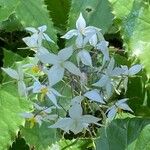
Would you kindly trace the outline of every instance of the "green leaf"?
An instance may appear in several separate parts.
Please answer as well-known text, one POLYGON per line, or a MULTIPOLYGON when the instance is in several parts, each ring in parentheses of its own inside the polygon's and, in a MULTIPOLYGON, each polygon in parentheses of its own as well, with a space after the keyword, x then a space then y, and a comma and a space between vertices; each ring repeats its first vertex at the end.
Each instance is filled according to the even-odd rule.
MULTIPOLYGON (((56 32, 55 27, 54 29, 53 23, 50 17, 49 18, 49 14, 45 4, 44 5, 44 0, 35 0, 37 1, 30 0, 26 1, 22 0, 20 0, 20 2, 16 10, 16 15, 20 21, 21 23, 24 27, 38 27, 43 25, 47 25, 47 32, 50 37, 56 42, 57 41, 56 32)), ((51 43, 53 46, 56 45, 51 43)))
POLYGON ((69 9, 70 11, 71 0, 45 0, 45 2, 47 6, 47 7, 50 12, 49 12, 51 16, 55 26, 58 27, 58 30, 64 30, 62 31, 66 30, 66 28, 68 17, 69 9))
POLYGON ((21 117, 20 114, 21 113, 25 111, 29 111, 30 105, 29 101, 28 101, 24 99, 20 99, 18 95, 16 89, 18 89, 14 86, 9 84, 10 85, 1 86, 0 89, 0 128, 1 132, 0 137, 0 150, 7 150, 8 146, 9 145, 10 145, 11 140, 15 138, 16 133, 19 129, 19 126, 24 124, 24 118, 21 117))
MULTIPOLYGON (((128 149, 128 146, 138 138, 142 130, 146 125, 150 123, 150 119, 130 118, 132 119, 128 118, 127 119, 119 120, 115 120, 110 123, 107 127, 100 129, 100 138, 96 140, 96 149, 99 150, 124 150, 128 149)), ((133 150, 135 149, 130 149, 133 150)))
POLYGON ((75 28, 75 23, 78 17, 79 17, 79 13, 82 12, 85 19, 87 23, 87 25, 92 25, 101 28, 103 33, 107 32, 109 28, 112 24, 113 16, 111 12, 111 8, 110 8, 108 0, 92 0, 94 1, 88 0, 84 1, 78 0, 72 0, 71 11, 70 10, 69 21, 69 28, 75 28))
POLYGON ((149 150, 150 148, 150 125, 147 125, 141 132, 137 139, 138 140, 136 140, 132 143, 129 145, 128 150, 149 150))
POLYGON ((14 62, 18 61, 22 61, 23 59, 21 56, 16 53, 13 52, 9 50, 3 49, 4 51, 3 50, 4 55, 3 62, 3 67, 9 67, 7 66, 11 67, 14 63, 14 62))
POLYGON ((150 37, 150 33, 149 35, 150 29, 150 7, 148 3, 148 2, 141 0, 136 1, 136 0, 133 3, 133 0, 128 1, 118 0, 115 4, 115 1, 113 4, 113 0, 109 0, 111 1, 114 9, 114 13, 120 20, 121 18, 121 27, 124 44, 125 45, 127 50, 138 57, 146 69, 148 75, 150 75, 150 69, 149 65, 150 61, 149 62, 150 52, 149 53, 150 46, 149 42, 150 37), (129 5, 125 4, 128 2, 129 5), (118 8, 118 4, 120 4, 119 6, 118 8), (125 7, 128 6, 130 7, 125 7))
POLYGON ((0 3, 0 22, 7 20, 10 15, 14 13, 14 11, 18 4, 20 0, 1 0, 0 3))
POLYGON ((47 123, 44 122, 39 128, 39 125, 37 124, 32 128, 30 128, 30 126, 28 122, 27 122, 25 127, 22 127, 21 130, 22 135, 24 136, 27 143, 29 143, 30 147, 33 147, 34 146, 36 150, 47 150, 49 145, 50 146, 53 142, 54 144, 58 139, 59 138, 58 134, 55 129, 51 129, 47 127, 51 124, 47 123))

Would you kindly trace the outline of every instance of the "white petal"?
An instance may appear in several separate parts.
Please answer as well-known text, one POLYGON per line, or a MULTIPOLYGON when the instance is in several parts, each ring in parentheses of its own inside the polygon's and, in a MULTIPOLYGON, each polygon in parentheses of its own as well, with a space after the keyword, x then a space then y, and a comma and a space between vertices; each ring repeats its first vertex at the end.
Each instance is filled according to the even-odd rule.
POLYGON ((101 103, 105 103, 102 98, 100 94, 99 94, 97 90, 92 90, 87 92, 83 95, 93 101, 100 102, 101 103))
POLYGON ((58 56, 52 53, 47 53, 49 54, 45 53, 47 54, 43 53, 44 54, 40 53, 39 53, 37 57, 38 57, 41 62, 45 64, 58 64, 59 63, 58 56))
POLYGON ((113 94, 113 90, 112 92, 113 88, 113 87, 111 83, 109 81, 106 85, 106 92, 108 97, 109 97, 113 94))
POLYGON ((118 107, 124 110, 130 111, 133 112, 131 108, 125 103, 123 103, 118 106, 118 107))
POLYGON ((39 32, 33 27, 26 27, 25 29, 30 32, 35 33, 39 32))
POLYGON ((60 93, 53 88, 50 88, 51 92, 53 92, 54 95, 58 96, 62 96, 60 93))
POLYGON ((113 70, 115 65, 115 61, 114 58, 111 58, 111 59, 107 67, 107 74, 110 75, 111 75, 112 70, 113 70))
POLYGON ((129 99, 127 98, 123 98, 125 99, 122 99, 116 102, 116 104, 119 108, 119 104, 120 105, 124 103, 129 99))
POLYGON ((83 17, 81 12, 79 16, 79 17, 76 22, 76 28, 80 31, 82 32, 82 29, 83 31, 86 26, 86 23, 84 18, 83 17))
POLYGON ((19 76, 17 72, 18 71, 13 70, 15 69, 7 68, 3 68, 1 69, 11 77, 17 80, 19 80, 19 76))
POLYGON ((114 106, 110 107, 112 108, 108 108, 110 109, 106 111, 108 112, 107 116, 109 120, 113 120, 116 115, 117 111, 117 108, 114 106))
POLYGON ((33 36, 27 37, 26 37, 22 39, 29 48, 34 48, 38 47, 38 35, 36 34, 31 35, 33 36))
POLYGON ((65 48, 59 51, 58 56, 61 61, 64 61, 70 58, 73 52, 73 50, 72 46, 65 48))
MULTIPOLYGON (((80 120, 73 120, 73 122, 71 126, 70 125, 70 130, 75 134, 77 134, 83 131, 84 125, 80 120)), ((87 125, 86 126, 87 128, 87 125)))
POLYGON ((77 104, 81 104, 81 103, 84 98, 83 96, 78 96, 74 97, 71 101, 71 105, 77 104))
POLYGON ((41 32, 45 32, 47 30, 47 26, 46 25, 42 25, 44 26, 38 27, 39 32, 40 31, 41 32))
POLYGON ((107 84, 109 78, 107 77, 109 76, 103 75, 99 81, 93 84, 93 86, 103 87, 104 86, 107 84))
POLYGON ((69 133, 70 128, 72 123, 73 122, 71 118, 62 118, 60 119, 54 124, 48 127, 51 128, 59 128, 63 130, 68 133, 69 133))
POLYGON ((43 33, 43 39, 44 39, 50 42, 55 43, 47 34, 43 33))
POLYGON ((65 62, 64 63, 64 67, 70 72, 75 75, 80 76, 81 76, 81 72, 80 72, 79 68, 76 67, 72 62, 68 61, 67 61, 65 62))
POLYGON ((79 33, 76 40, 76 44, 77 48, 82 48, 84 44, 84 42, 82 34, 79 33))
POLYGON ((61 38, 68 39, 72 38, 73 36, 77 36, 77 30, 73 29, 73 30, 68 31, 66 34, 61 37, 61 38))
POLYGON ((69 116, 73 119, 80 119, 80 118, 82 114, 82 108, 80 104, 76 103, 77 104, 72 105, 69 110, 69 116))
POLYGON ((48 78, 50 86, 53 86, 54 85, 63 79, 64 73, 64 68, 63 68, 58 65, 55 65, 51 67, 48 72, 48 78))
POLYGON ((27 118, 28 119, 33 117, 34 115, 32 113, 28 112, 25 112, 20 114, 23 118, 27 118))
POLYGON ((123 82, 123 86, 125 90, 125 94, 126 93, 128 84, 128 77, 127 77, 125 78, 124 78, 123 82))
POLYGON ((89 40, 90 45, 93 45, 91 46, 96 47, 98 39, 97 41, 97 35, 95 33, 89 40))
POLYGON ((97 123, 100 119, 101 121, 101 119, 91 115, 83 115, 81 119, 82 122, 84 123, 91 124, 89 123, 99 124, 97 123))
POLYGON ((111 75, 112 76, 119 76, 123 74, 124 72, 124 70, 123 69, 119 67, 116 67, 112 70, 111 75))
POLYGON ((140 73, 140 71, 142 68, 142 66, 137 64, 137 65, 132 66, 129 70, 129 75, 131 76, 137 74, 139 71, 140 73))
POLYGON ((33 93, 39 93, 42 87, 43 86, 39 83, 41 82, 36 81, 35 83, 34 81, 33 88, 33 93))
POLYGON ((26 98, 27 94, 27 91, 25 83, 22 81, 18 81, 18 92, 20 96, 25 96, 26 98))
POLYGON ((57 103, 57 100, 55 96, 52 92, 47 92, 47 94, 46 94, 48 97, 57 108, 60 108, 57 103))
POLYGON ((78 56, 81 60, 83 64, 88 66, 92 66, 92 60, 90 55, 88 51, 84 50, 83 50, 79 52, 78 55, 78 56))

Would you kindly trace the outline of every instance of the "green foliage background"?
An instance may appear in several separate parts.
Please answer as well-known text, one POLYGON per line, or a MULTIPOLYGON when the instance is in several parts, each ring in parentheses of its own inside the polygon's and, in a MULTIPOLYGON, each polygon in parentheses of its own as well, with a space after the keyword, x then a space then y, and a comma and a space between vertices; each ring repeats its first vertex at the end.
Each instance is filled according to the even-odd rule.
POLYGON ((82 12, 86 20, 88 25, 93 25, 102 29, 103 34, 110 43, 111 48, 116 51, 115 58, 118 64, 125 64, 129 66, 136 62, 140 62, 143 66, 145 68, 141 74, 137 77, 129 79, 128 89, 126 96, 130 98, 129 103, 130 107, 134 110, 136 117, 130 119, 130 116, 126 116, 125 119, 118 118, 106 127, 99 130, 99 137, 94 141, 82 140, 74 141, 76 140, 69 141, 71 140, 60 139, 60 135, 56 134, 55 130, 47 129, 45 124, 40 129, 36 126, 31 130, 27 124, 23 128, 24 120, 19 115, 22 111, 31 111, 31 104, 25 100, 19 99, 16 91, 14 91, 16 85, 4 85, 4 81, 6 81, 6 77, 0 71, 0 79, 1 83, 0 90, 0 150, 7 150, 8 148, 12 150, 29 149, 29 147, 38 150, 55 149, 55 146, 59 146, 62 149, 66 149, 69 147, 70 150, 77 149, 81 150, 93 146, 95 142, 95 148, 103 150, 149 150, 150 132, 149 118, 150 116, 150 85, 149 81, 150 69, 149 65, 150 63, 150 15, 150 0, 91 0, 35 0, 0 0, 0 66, 7 67, 13 65, 14 62, 24 60, 27 56, 31 56, 34 54, 29 50, 25 50, 23 54, 17 47, 23 47, 25 46, 21 39, 28 34, 24 30, 24 28, 30 26, 37 27, 45 24, 48 28, 47 32, 57 44, 51 47, 56 51, 65 46, 65 42, 59 37, 71 28, 75 28, 75 22, 80 12, 82 12), (119 49, 125 49, 124 53, 119 54, 119 49), (121 47, 116 47, 116 43, 120 43, 121 47), (17 134, 20 129, 19 135, 17 138, 17 134))

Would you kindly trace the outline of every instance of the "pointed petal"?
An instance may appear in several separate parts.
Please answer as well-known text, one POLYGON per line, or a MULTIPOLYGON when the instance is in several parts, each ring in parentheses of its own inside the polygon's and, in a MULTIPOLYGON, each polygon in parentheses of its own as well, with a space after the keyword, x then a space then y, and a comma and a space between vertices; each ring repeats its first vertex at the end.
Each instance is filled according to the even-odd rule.
POLYGON ((70 107, 69 112, 69 116, 73 119, 80 119, 80 118, 82 114, 82 108, 80 104, 76 103, 75 103, 70 107))
POLYGON ((108 81, 109 78, 107 77, 109 76, 103 75, 99 81, 93 84, 93 86, 102 87, 106 85, 108 81))
POLYGON ((47 64, 58 64, 59 63, 58 56, 52 53, 39 53, 37 56, 42 63, 47 64))
POLYGON ((61 38, 68 39, 72 38, 73 36, 77 36, 77 30, 75 29, 68 31, 66 34, 61 37, 61 38))
POLYGON ((113 90, 112 92, 113 88, 113 87, 111 83, 109 81, 106 85, 106 92, 108 97, 109 97, 113 94, 113 90))
POLYGON ((81 119, 81 120, 83 123, 92 124, 90 123, 99 124, 97 122, 101 120, 101 119, 91 115, 83 115, 81 119))
POLYGON ((105 103, 103 100, 103 99, 100 94, 99 94, 97 90, 92 90, 87 92, 83 95, 93 101, 100 102, 101 103, 105 103))
POLYGON ((68 61, 64 62, 64 67, 71 73, 78 76, 81 76, 81 72, 80 72, 79 68, 76 67, 72 62, 68 61))
POLYGON ((47 26, 46 25, 42 25, 44 26, 38 27, 39 32, 40 31, 41 32, 45 32, 47 30, 47 26))
POLYGON ((81 104, 81 103, 84 98, 83 96, 78 96, 74 97, 71 101, 71 105, 77 104, 81 104))
POLYGON ((117 108, 114 106, 110 107, 112 108, 108 108, 110 109, 106 112, 108 112, 107 116, 109 120, 113 120, 117 113, 117 108))
POLYGON ((88 51, 84 50, 81 50, 78 54, 78 56, 81 60, 83 64, 88 66, 92 66, 92 60, 90 55, 88 51))
POLYGON ((60 108, 57 103, 57 100, 54 94, 50 91, 51 92, 47 92, 46 96, 47 94, 47 96, 57 108, 60 108))
POLYGON ((71 45, 70 47, 65 48, 61 50, 58 52, 58 56, 61 61, 64 61, 70 58, 73 53, 73 49, 71 45))
POLYGON ((33 27, 27 27, 24 29, 30 32, 34 33, 38 32, 37 29, 36 29, 33 27))
POLYGON ((15 69, 7 68, 2 68, 3 71, 7 74, 14 79, 19 80, 19 76, 17 72, 18 71, 13 70, 15 69))
POLYGON ((68 133, 69 133, 69 131, 73 121, 72 120, 71 118, 62 118, 60 119, 54 124, 48 127, 51 128, 59 128, 63 130, 68 133))
POLYGON ((43 33, 43 39, 44 39, 50 42, 55 43, 47 34, 43 33))
POLYGON ((64 68, 63 68, 58 65, 55 65, 53 66, 49 69, 48 74, 49 85, 52 86, 54 85, 63 79, 64 73, 64 68))
POLYGON ((18 91, 19 95, 25 97, 23 96, 27 97, 27 91, 25 83, 22 81, 18 81, 18 91))
POLYGON ((133 112, 131 108, 125 103, 123 103, 118 106, 118 107, 122 109, 122 110, 126 110, 132 112, 133 112))
POLYGON ((138 64, 133 66, 129 69, 129 75, 131 76, 136 74, 141 71, 142 67, 142 66, 138 64))
POLYGON ((84 30, 85 26, 86 28, 86 23, 84 18, 83 17, 81 12, 79 16, 79 17, 76 22, 76 28, 80 31, 84 30))
POLYGON ((112 70, 113 70, 115 65, 115 61, 114 58, 111 58, 111 59, 108 65, 107 69, 107 73, 110 74, 111 74, 112 70))
POLYGON ((95 33, 89 40, 90 45, 93 45, 91 46, 96 47, 98 40, 97 39, 97 35, 95 33))
POLYGON ((76 40, 76 44, 77 48, 82 48, 84 44, 84 42, 82 34, 78 33, 77 39, 76 40))

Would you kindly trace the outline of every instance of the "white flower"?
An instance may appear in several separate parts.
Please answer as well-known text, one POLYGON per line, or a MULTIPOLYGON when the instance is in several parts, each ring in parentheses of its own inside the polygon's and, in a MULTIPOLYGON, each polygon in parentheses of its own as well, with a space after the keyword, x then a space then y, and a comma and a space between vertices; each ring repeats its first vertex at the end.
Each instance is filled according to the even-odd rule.
POLYGON ((126 93, 127 89, 128 79, 128 77, 130 77, 136 74, 141 71, 142 67, 141 65, 137 64, 135 65, 130 68, 129 68, 126 66, 121 66, 121 67, 124 71, 122 74, 124 77, 123 85, 126 93))
POLYGON ((100 41, 96 46, 96 48, 102 52, 104 56, 103 60, 105 61, 109 61, 110 60, 109 56, 108 45, 109 43, 107 41, 103 40, 104 41, 100 41))
POLYGON ((91 115, 82 115, 83 109, 82 111, 81 102, 82 101, 84 97, 80 96, 76 96, 72 101, 71 103, 72 105, 69 110, 69 116, 71 117, 61 118, 55 123, 56 124, 50 126, 50 128, 59 128, 63 130, 68 133, 70 132, 68 131, 72 131, 75 135, 76 134, 83 131, 83 129, 88 129, 86 128, 90 125, 89 124, 93 123, 99 125, 98 123, 97 123, 100 119, 91 115))
POLYGON ((94 101, 104 104, 105 103, 102 97, 98 91, 97 89, 92 89, 94 90, 89 91, 84 94, 84 96, 88 98, 92 101, 94 101))
POLYGON ((52 41, 51 38, 45 33, 44 32, 46 31, 47 27, 48 26, 44 25, 42 26, 37 28, 37 29, 33 27, 27 27, 26 30, 32 33, 32 35, 28 37, 23 38, 23 40, 26 44, 27 46, 34 50, 36 50, 36 48, 38 48, 42 46, 42 40, 46 40, 50 42, 53 42, 54 43, 53 39, 52 41))
POLYGON ((30 128, 32 128, 35 124, 36 123, 40 124, 38 125, 41 126, 42 122, 42 116, 40 115, 34 115, 33 113, 29 112, 23 112, 25 113, 21 113, 21 117, 25 118, 26 119, 30 122, 30 128))
POLYGON ((62 38, 69 39, 73 37, 73 36, 77 36, 76 41, 76 46, 79 48, 83 47, 89 40, 91 38, 92 38, 93 35, 100 31, 101 30, 95 27, 91 26, 86 27, 86 23, 84 18, 83 17, 81 12, 79 16, 79 17, 76 22, 76 29, 71 30, 68 32, 63 36, 62 37, 62 38))
POLYGON ((20 96, 24 96, 27 97, 27 90, 24 80, 24 76, 23 69, 21 65, 18 65, 17 71, 13 69, 9 68, 2 68, 2 70, 6 73, 12 78, 17 80, 18 84, 18 91, 20 96))
POLYGON ((132 112, 133 112, 131 108, 126 104, 126 101, 129 99, 126 98, 124 99, 122 99, 118 101, 112 106, 109 108, 108 109, 106 112, 107 114, 108 112, 107 116, 109 120, 112 120, 116 115, 120 108, 122 110, 126 110, 132 112))
POLYGON ((69 59, 73 53, 73 48, 71 47, 67 47, 69 48, 65 48, 58 52, 58 55, 56 55, 52 53, 44 54, 39 54, 38 58, 39 58, 40 61, 46 64, 52 64, 53 66, 47 71, 46 71, 48 75, 49 79, 49 84, 50 82, 51 86, 55 84, 61 80, 62 80, 62 77, 63 79, 65 69, 66 69, 71 73, 75 75, 80 76, 81 74, 80 70, 71 62, 66 60, 69 59))
POLYGON ((114 67, 115 65, 115 60, 112 58, 109 63, 104 73, 101 77, 100 80, 93 84, 93 86, 102 87, 105 89, 106 89, 107 96, 110 97, 112 95, 113 87, 113 82, 115 81, 112 81, 113 76, 114 77, 117 77, 121 75, 124 71, 123 69, 118 67, 114 67))
POLYGON ((50 99, 52 103, 58 108, 60 108, 57 103, 56 95, 57 96, 63 96, 59 93, 53 88, 49 85, 45 86, 47 85, 42 85, 39 81, 35 81, 32 87, 33 91, 33 93, 41 93, 41 99, 43 99, 45 95, 49 98, 49 101, 50 99))

